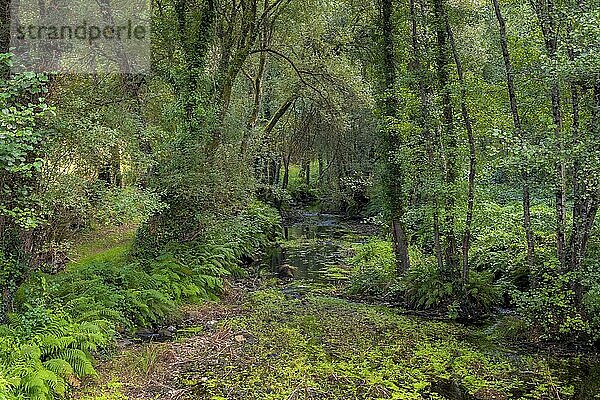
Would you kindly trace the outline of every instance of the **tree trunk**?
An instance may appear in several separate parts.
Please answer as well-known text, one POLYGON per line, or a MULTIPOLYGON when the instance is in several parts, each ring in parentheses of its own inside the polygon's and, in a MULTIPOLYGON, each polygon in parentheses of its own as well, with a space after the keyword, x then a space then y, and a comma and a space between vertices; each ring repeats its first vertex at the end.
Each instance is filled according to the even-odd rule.
MULTIPOLYGON (((434 149, 436 138, 432 133, 430 118, 431 99, 433 95, 431 84, 427 81, 427 75, 421 59, 422 54, 418 38, 418 24, 415 4, 415 0, 410 0, 411 37, 412 47, 412 58, 409 64, 409 69, 414 75, 419 87, 420 107, 420 118, 418 122, 422 129, 422 134, 426 149, 427 157, 427 166, 428 170, 432 175, 436 174, 436 159, 434 149)), ((427 201, 431 206, 433 210, 433 227, 434 253, 436 257, 438 269, 440 272, 444 270, 444 261, 443 252, 441 244, 441 238, 439 216, 439 204, 435 194, 427 196, 427 201)), ((418 203, 417 198, 413 202, 418 203)), ((415 182, 416 186, 421 183, 415 182)))
MULTIPOLYGON (((411 268, 408 252, 408 238, 403 221, 404 213, 404 206, 402 197, 403 173, 395 164, 388 164, 389 172, 387 187, 389 204, 391 215, 391 224, 393 240, 393 244, 396 260, 398 275, 403 275, 411 268)), ((394 10, 392 0, 381 0, 380 20, 382 33, 382 47, 383 89, 385 94, 384 109, 383 115, 385 120, 396 117, 397 103, 394 93, 396 82, 396 72, 393 24, 392 18, 394 10)), ((392 127, 387 127, 385 134, 388 152, 395 152, 399 147, 399 136, 392 127)))
POLYGON ((11 24, 10 8, 11 0, 0 0, 0 53, 8 53, 10 46, 10 22, 11 24))
POLYGON ((305 162, 304 171, 307 186, 310 186, 311 174, 311 161, 309 160, 305 162))
POLYGON ((436 61, 436 69, 439 88, 441 92, 443 112, 442 133, 445 144, 443 151, 445 152, 445 183, 446 187, 445 204, 445 237, 446 241, 445 254, 445 261, 448 274, 453 275, 459 268, 459 258, 457 254, 457 245, 454 228, 455 222, 455 207, 454 190, 456 185, 457 175, 458 145, 454 127, 454 112, 452 102, 449 75, 449 50, 446 23, 446 13, 444 0, 434 0, 434 6, 437 50, 436 61))
POLYGON ((283 162, 284 172, 282 182, 282 189, 287 189, 287 188, 289 184, 289 175, 290 159, 291 155, 285 155, 283 158, 283 162))
POLYGON ((462 279, 464 284, 468 283, 469 277, 469 254, 471 242, 471 233, 474 210, 475 180, 476 176, 476 148, 473 130, 470 115, 467 104, 467 97, 462 64, 457 50, 453 34, 447 17, 446 22, 449 39, 457 70, 459 81, 461 88, 461 109, 462 117, 468 137, 470 162, 469 165, 468 190, 468 201, 465 225, 465 229, 462 242, 462 279))
POLYGON ((399 266, 400 270, 398 271, 400 275, 405 274, 408 270, 410 266, 410 262, 408 250, 408 239, 406 236, 406 230, 399 221, 394 220, 392 223, 392 227, 393 241, 395 253, 398 258, 399 255, 400 259, 396 261, 399 266))
POLYGON ((444 268, 444 264, 443 253, 441 243, 441 239, 439 217, 437 205, 434 211, 433 219, 434 239, 434 250, 436 257, 438 270, 443 272, 444 268))
POLYGON ((318 179, 319 183, 321 183, 323 179, 324 175, 324 162, 322 157, 320 156, 319 155, 318 162, 318 179))
POLYGON ((566 196, 565 192, 566 182, 566 169, 564 159, 564 148, 562 130, 562 118, 560 92, 558 77, 558 59, 557 55, 558 43, 558 26, 555 14, 555 6, 553 0, 535 0, 533 4, 544 40, 547 55, 552 63, 551 72, 551 80, 550 94, 556 145, 557 159, 555 163, 555 192, 556 214, 556 238, 557 254, 562 270, 566 269, 566 245, 565 241, 566 219, 566 196))
POLYGON ((501 44, 506 73, 511 112, 516 133, 521 143, 521 147, 526 164, 522 166, 521 174, 523 183, 523 224, 526 235, 527 247, 527 262, 530 269, 534 265, 535 255, 535 243, 531 221, 531 209, 528 164, 528 157, 526 153, 526 135, 522 128, 518 107, 512 65, 508 49, 508 45, 506 29, 506 24, 499 5, 498 0, 493 0, 495 13, 499 26, 501 44))

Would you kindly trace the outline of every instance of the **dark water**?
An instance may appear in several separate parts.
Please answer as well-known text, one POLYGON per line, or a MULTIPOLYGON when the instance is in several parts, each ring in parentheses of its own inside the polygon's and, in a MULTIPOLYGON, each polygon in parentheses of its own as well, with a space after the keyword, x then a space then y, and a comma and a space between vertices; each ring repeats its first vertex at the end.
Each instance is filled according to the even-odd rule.
MULTIPOLYGON (((372 225, 346 221, 341 216, 332 214, 303 213, 299 219, 284 224, 283 233, 286 243, 284 247, 273 250, 270 263, 275 272, 281 275, 282 269, 289 272, 293 271, 293 277, 296 282, 295 290, 302 286, 301 282, 324 284, 342 285, 347 281, 351 272, 350 267, 344 264, 344 260, 350 255, 348 249, 351 245, 368 242, 376 228, 372 225)), ((574 388, 573 400, 587 400, 600 399, 600 361, 590 357, 561 357, 550 354, 545 357, 549 359, 549 366, 562 383, 567 383, 574 388)), ((453 381, 432 382, 432 389, 444 398, 453 400, 476 399, 453 381)), ((512 354, 511 357, 530 357, 530 354, 512 354)))
POLYGON ((363 243, 368 240, 368 236, 360 230, 374 228, 366 224, 355 223, 351 224, 347 223, 341 216, 333 214, 322 214, 304 213, 301 220, 284 224, 283 235, 287 242, 284 248, 277 249, 272 264, 276 270, 292 270, 294 279, 305 280, 316 283, 336 284, 348 279, 350 272, 349 266, 344 265, 344 261, 348 255, 348 247, 354 243, 363 243))

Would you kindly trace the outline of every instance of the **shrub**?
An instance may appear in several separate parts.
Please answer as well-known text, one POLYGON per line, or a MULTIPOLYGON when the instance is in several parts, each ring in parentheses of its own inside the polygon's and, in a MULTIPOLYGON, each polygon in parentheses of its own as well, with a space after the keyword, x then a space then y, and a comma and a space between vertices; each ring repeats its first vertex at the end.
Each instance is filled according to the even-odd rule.
POLYGON ((355 247, 355 255, 349 259, 349 263, 354 266, 354 272, 351 277, 349 286, 347 290, 349 294, 354 295, 380 296, 388 293, 391 286, 394 282, 395 274, 395 266, 394 257, 390 243, 386 241, 377 240, 355 247))
POLYGON ((537 279, 535 286, 527 292, 516 292, 514 296, 519 314, 527 322, 539 339, 546 340, 564 339, 569 340, 580 338, 589 331, 589 326, 581 312, 575 306, 575 293, 573 289, 573 273, 559 273, 557 269, 550 269, 537 279))

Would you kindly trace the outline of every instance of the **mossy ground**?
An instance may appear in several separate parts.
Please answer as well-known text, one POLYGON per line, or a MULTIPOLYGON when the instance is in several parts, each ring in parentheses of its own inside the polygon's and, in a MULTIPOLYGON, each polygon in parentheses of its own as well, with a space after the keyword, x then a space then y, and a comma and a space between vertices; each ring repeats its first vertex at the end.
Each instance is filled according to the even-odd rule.
POLYGON ((121 225, 123 226, 112 227, 101 230, 95 231, 82 235, 72 248, 69 255, 70 265, 75 265, 88 263, 98 261, 111 261, 117 259, 129 250, 134 240, 137 227, 136 225, 121 225))
POLYGON ((281 284, 272 284, 255 291, 235 290, 223 303, 211 303, 185 308, 183 323, 187 326, 174 342, 130 346, 99 368, 103 382, 90 384, 78 394, 84 399, 291 399, 449 399, 569 398, 575 390, 572 382, 564 382, 560 374, 550 368, 544 356, 522 356, 495 345, 475 331, 456 325, 404 316, 390 308, 353 303, 311 291, 281 290, 281 284))

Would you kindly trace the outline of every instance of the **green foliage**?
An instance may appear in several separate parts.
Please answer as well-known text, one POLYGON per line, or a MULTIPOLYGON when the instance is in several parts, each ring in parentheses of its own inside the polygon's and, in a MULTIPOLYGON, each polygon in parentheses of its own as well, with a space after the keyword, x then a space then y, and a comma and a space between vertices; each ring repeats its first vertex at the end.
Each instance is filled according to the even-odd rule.
POLYGON ((418 309, 428 309, 447 306, 451 303, 455 292, 454 284, 446 279, 442 271, 438 269, 435 259, 426 258, 414 264, 400 283, 401 293, 403 293, 408 304, 418 309))
POLYGON ((100 347, 108 344, 112 337, 112 332, 108 327, 107 321, 85 322, 76 322, 69 315, 57 310, 53 311, 41 306, 30 307, 22 314, 12 314, 8 325, 0 326, 0 382, 4 381, 4 388, 9 397, 48 400, 64 396, 73 380, 96 374, 91 363, 91 353, 100 347))
POLYGON ((61 305, 77 320, 86 320, 107 318, 119 328, 129 330, 139 326, 149 326, 158 324, 174 311, 176 305, 185 302, 196 302, 206 299, 214 299, 223 289, 223 278, 235 273, 244 273, 240 266, 240 260, 256 257, 276 236, 279 231, 280 217, 275 210, 260 203, 253 203, 237 217, 214 226, 200 239, 186 244, 172 243, 164 247, 161 254, 148 258, 133 258, 111 252, 109 257, 99 254, 70 266, 65 273, 54 276, 39 275, 20 290, 19 299, 30 299, 40 286, 39 281, 48 281, 46 297, 52 304, 61 305))
MULTIPOLYGON (((11 297, 16 287, 25 277, 30 268, 29 263, 30 254, 24 251, 23 241, 32 231, 45 223, 44 215, 34 194, 34 190, 39 180, 44 163, 40 153, 40 147, 50 134, 40 126, 40 120, 46 115, 52 114, 52 108, 47 105, 45 99, 47 78, 44 74, 24 73, 7 78, 0 76, 0 288, 3 294, 0 303, 0 322, 6 317, 6 311, 12 307, 11 297)), ((11 65, 11 55, 0 54, 0 70, 11 65)))
POLYGON ((489 271, 478 272, 472 271, 465 289, 467 294, 468 306, 473 307, 477 310, 489 311, 502 303, 503 286, 495 282, 493 273, 489 271))
POLYGON ((596 284, 589 289, 585 295, 583 301, 585 307, 586 315, 588 316, 591 329, 593 333, 593 339, 597 341, 600 339, 600 284, 596 284))
POLYGON ((247 258, 253 259, 256 252, 260 251, 280 234, 280 215, 276 210, 260 202, 256 201, 250 203, 234 217, 225 217, 221 214, 198 216, 202 220, 197 224, 203 228, 184 241, 180 241, 169 234, 162 235, 157 232, 160 228, 155 221, 151 221, 144 225, 138 232, 134 249, 135 254, 153 257, 158 256, 161 252, 180 253, 184 256, 202 263, 212 254, 219 254, 217 258, 212 260, 213 264, 233 272, 237 267, 239 260, 247 258))
POLYGON ((391 285, 393 284, 395 275, 395 262, 390 243, 384 241, 371 241, 369 243, 355 247, 355 255, 347 261, 355 267, 351 277, 348 289, 349 294, 356 295, 360 294, 370 296, 380 296, 388 294, 391 285))
POLYGON ((456 304, 460 307, 467 306, 478 311, 487 311, 499 304, 502 297, 502 289, 494 280, 493 272, 472 272, 468 283, 464 289, 454 281, 448 279, 444 271, 439 271, 435 258, 426 256, 416 249, 411 249, 411 269, 402 277, 396 277, 395 260, 390 243, 386 241, 373 241, 367 244, 356 246, 355 255, 348 260, 355 268, 348 289, 349 293, 354 295, 358 294, 372 296, 400 298, 411 308, 424 310, 429 309, 443 309, 448 308, 450 315, 456 317, 461 310, 454 310, 456 304))
POLYGON ((293 197, 289 190, 274 185, 258 184, 257 187, 257 196, 260 200, 272 205, 277 208, 283 210, 289 210, 293 202, 293 197))
MULTIPOLYGON (((533 287, 526 292, 514 294, 519 313, 533 329, 533 334, 544 340, 571 340, 584 339, 589 330, 589 325, 584 315, 575 306, 575 292, 573 288, 574 278, 572 274, 563 274, 558 271, 555 266, 549 266, 541 276, 537 277, 533 287)), ((593 294, 587 298, 592 299, 593 294)))
POLYGON ((501 316, 493 325, 486 329, 485 334, 499 341, 510 342, 519 342, 527 339, 530 334, 530 327, 525 320, 514 315, 501 316))
MULTIPOLYGON (((74 379, 95 374, 91 361, 92 352, 111 343, 116 331, 132 331, 139 327, 156 326, 172 315, 179 304, 216 299, 223 289, 223 279, 234 272, 241 273, 240 259, 257 256, 280 231, 280 217, 276 210, 257 202, 251 204, 235 218, 212 227, 203 238, 187 244, 173 243, 158 256, 148 259, 131 257, 123 246, 84 258, 57 275, 35 273, 19 290, 16 296, 19 312, 10 315, 10 324, 0 326, 0 383, 11 396, 25 396, 32 399, 49 400, 64 396, 74 379)), ((4 265, 9 261, 2 258, 4 265)))
MULTIPOLYGON (((0 79, 0 177, 1 186, 0 207, 0 217, 10 218, 17 226, 23 229, 32 229, 43 223, 43 218, 32 197, 32 187, 35 183, 35 177, 39 177, 44 162, 39 153, 40 144, 48 137, 48 132, 38 126, 41 118, 52 113, 52 109, 46 103, 44 96, 47 90, 45 85, 48 79, 44 74, 24 73, 15 76, 7 80, 0 79)), ((0 60, 0 68, 11 63, 9 56, 3 54, 0 60)))

